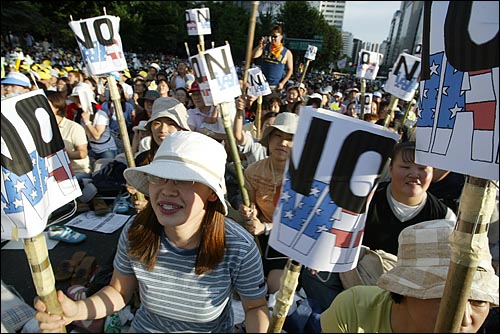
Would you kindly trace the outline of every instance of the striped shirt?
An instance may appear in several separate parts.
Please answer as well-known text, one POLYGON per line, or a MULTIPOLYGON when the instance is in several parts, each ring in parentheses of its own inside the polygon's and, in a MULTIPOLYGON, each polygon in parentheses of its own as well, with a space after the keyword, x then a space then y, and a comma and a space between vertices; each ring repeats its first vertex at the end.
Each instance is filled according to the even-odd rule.
POLYGON ((233 316, 231 304, 234 288, 242 298, 253 299, 264 297, 268 291, 264 279, 261 257, 253 238, 245 229, 230 219, 225 219, 226 247, 223 261, 211 272, 199 276, 194 273, 197 253, 198 249, 188 250, 177 248, 168 241, 166 235, 162 231, 162 240, 156 264, 153 271, 149 271, 139 262, 131 260, 127 254, 129 247, 127 233, 131 223, 127 224, 121 234, 114 262, 114 268, 121 273, 127 275, 135 275, 138 281, 141 304, 135 315, 131 328, 131 332, 159 332, 163 333, 176 332, 233 332, 233 316))

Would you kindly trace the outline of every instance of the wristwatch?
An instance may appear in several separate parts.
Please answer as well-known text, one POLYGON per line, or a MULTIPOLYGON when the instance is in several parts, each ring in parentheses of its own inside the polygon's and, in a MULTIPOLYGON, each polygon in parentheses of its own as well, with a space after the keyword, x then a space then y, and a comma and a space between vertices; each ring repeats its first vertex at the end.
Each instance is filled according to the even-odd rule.
POLYGON ((264 226, 265 226, 265 230, 264 235, 267 236, 270 234, 271 228, 270 224, 267 222, 263 222, 264 226))

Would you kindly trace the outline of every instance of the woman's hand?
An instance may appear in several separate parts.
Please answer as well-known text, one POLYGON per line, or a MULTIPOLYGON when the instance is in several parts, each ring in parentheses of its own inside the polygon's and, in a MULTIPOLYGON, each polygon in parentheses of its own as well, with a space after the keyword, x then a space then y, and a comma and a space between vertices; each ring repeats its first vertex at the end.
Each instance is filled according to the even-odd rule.
POLYGON ((35 298, 34 305, 35 309, 38 311, 34 317, 39 323, 39 327, 43 333, 62 333, 61 328, 66 325, 72 322, 75 318, 78 312, 78 307, 77 303, 66 296, 60 289, 57 293, 57 297, 63 311, 63 315, 50 314, 47 309, 46 304, 38 297, 35 298))

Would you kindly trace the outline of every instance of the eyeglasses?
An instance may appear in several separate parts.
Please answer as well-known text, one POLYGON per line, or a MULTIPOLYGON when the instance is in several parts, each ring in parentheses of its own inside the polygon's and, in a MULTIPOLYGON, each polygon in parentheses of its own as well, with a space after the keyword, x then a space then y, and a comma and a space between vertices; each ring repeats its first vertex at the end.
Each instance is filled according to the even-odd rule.
POLYGON ((165 184, 169 181, 172 181, 173 184, 178 187, 189 187, 194 185, 196 181, 190 181, 178 180, 162 178, 154 175, 147 175, 147 179, 150 184, 158 185, 165 184))
POLYGON ((271 35, 270 37, 274 39, 280 37, 280 35, 271 35))

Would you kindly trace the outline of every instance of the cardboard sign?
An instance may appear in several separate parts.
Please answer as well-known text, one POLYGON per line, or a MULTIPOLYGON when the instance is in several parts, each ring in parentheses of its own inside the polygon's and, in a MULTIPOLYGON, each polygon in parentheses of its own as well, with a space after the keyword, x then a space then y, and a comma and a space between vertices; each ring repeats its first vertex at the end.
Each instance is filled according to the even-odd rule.
POLYGON ((499 180, 499 99, 498 28, 499 24, 498 9, 498 2, 473 1, 469 6, 463 7, 452 1, 432 2, 429 21, 430 26, 424 30, 430 31, 429 45, 423 45, 422 62, 430 66, 423 69, 418 108, 416 132, 416 159, 418 163, 477 177, 492 180, 499 180))
POLYGON ((308 45, 308 46, 307 50, 305 54, 305 58, 309 59, 310 60, 315 60, 317 51, 317 47, 312 45, 308 45))
POLYGON ((248 70, 248 96, 264 96, 268 95, 272 93, 268 82, 264 75, 259 67, 255 67, 248 70))
POLYGON ((380 126, 321 108, 317 109, 308 106, 302 108, 290 159, 285 170, 283 185, 279 201, 273 216, 273 228, 270 235, 269 244, 278 251, 312 269, 323 271, 343 272, 353 269, 357 263, 369 201, 378 184, 379 178, 399 135, 380 126))
POLYGON ((211 34, 211 29, 209 8, 199 8, 197 9, 190 9, 185 11, 187 26, 188 35, 192 36, 193 35, 207 35, 211 34))
POLYGON ((241 95, 241 90, 238 77, 236 72, 229 45, 209 49, 197 55, 190 57, 190 61, 195 74, 195 78, 198 82, 205 105, 217 105, 223 102, 232 102, 237 97, 241 95))
POLYGON ((379 68, 379 67, 382 62, 383 55, 381 53, 373 52, 365 50, 361 50, 359 53, 359 59, 356 73, 356 77, 363 78, 370 80, 374 80, 376 78, 379 68))
MULTIPOLYGON (((373 94, 371 93, 365 93, 364 96, 364 109, 363 113, 366 114, 370 114, 371 112, 371 103, 373 100, 373 94)), ((356 96, 356 102, 357 100, 356 108, 356 112, 359 116, 360 112, 361 104, 361 93, 358 93, 356 96)))
POLYGON ((85 65, 88 70, 90 75, 95 76, 106 74, 116 71, 122 71, 127 69, 127 63, 123 51, 122 43, 119 33, 119 17, 106 15, 77 21, 71 21, 69 25, 75 34, 85 65))
POLYGON ((2 205, 1 218, 1 238, 6 239, 29 238, 39 234, 45 229, 49 215, 55 210, 81 195, 81 191, 72 169, 57 122, 46 97, 41 89, 6 99, 1 100, 1 113, 2 117, 1 128, 1 184, 2 192, 1 201, 2 205))
POLYGON ((399 56, 391 72, 389 73, 388 78, 384 86, 385 91, 404 101, 410 101, 413 97, 416 89, 418 88, 420 75, 421 61, 420 57, 413 56, 402 52, 399 56))

